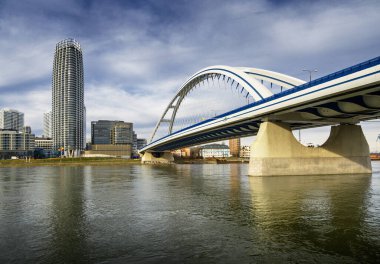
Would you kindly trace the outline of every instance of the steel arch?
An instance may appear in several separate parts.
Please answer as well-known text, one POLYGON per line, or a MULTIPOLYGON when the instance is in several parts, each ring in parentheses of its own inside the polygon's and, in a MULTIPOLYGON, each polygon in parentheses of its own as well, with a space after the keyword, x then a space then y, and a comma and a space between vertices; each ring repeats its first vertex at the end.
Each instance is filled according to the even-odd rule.
POLYGON ((190 91, 200 83, 210 78, 229 78, 249 94, 253 97, 255 101, 259 101, 265 98, 272 96, 274 94, 258 80, 265 80, 276 84, 286 88, 291 88, 304 83, 304 81, 282 74, 276 72, 253 68, 241 67, 233 67, 222 65, 217 65, 215 66, 211 66, 200 70, 190 77, 180 88, 167 107, 157 123, 150 139, 151 143, 161 123, 165 122, 169 122, 169 129, 168 134, 172 133, 174 121, 178 110, 183 100, 190 91), (170 109, 173 109, 170 119, 164 119, 170 109))

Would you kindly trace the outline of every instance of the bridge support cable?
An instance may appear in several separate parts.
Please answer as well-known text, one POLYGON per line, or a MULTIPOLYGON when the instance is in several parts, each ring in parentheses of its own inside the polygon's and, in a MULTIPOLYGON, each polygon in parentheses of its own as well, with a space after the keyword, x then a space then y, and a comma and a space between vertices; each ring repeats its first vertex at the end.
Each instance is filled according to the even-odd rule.
POLYGON ((214 66, 203 69, 195 74, 183 84, 164 112, 164 113, 156 125, 149 142, 152 142, 160 126, 163 119, 170 119, 171 121, 168 131, 170 135, 173 131, 173 127, 176 116, 182 102, 193 90, 206 85, 214 87, 220 89, 220 79, 226 86, 228 85, 231 89, 238 90, 241 86, 241 94, 245 89, 246 93, 245 98, 252 97, 256 102, 262 99, 273 95, 273 93, 261 83, 247 74, 239 68, 235 68, 226 66, 222 66, 214 66), (215 79, 218 79, 218 85, 215 84, 215 79))
POLYGON ((292 133, 290 127, 287 123, 270 121, 266 121, 260 125, 260 128, 255 141, 251 147, 251 152, 249 170, 249 175, 253 176, 308 175, 347 174, 368 174, 372 172, 371 164, 369 156, 369 147, 367 142, 359 125, 344 125, 332 126, 329 138, 322 146, 315 148, 306 147, 299 143, 292 133))

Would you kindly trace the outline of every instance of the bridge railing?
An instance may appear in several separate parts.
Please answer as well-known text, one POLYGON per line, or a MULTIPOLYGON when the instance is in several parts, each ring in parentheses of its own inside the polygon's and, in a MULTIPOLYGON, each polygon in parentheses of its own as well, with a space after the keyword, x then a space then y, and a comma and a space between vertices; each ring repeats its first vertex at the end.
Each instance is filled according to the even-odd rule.
POLYGON ((320 78, 315 79, 310 82, 297 86, 291 89, 285 91, 275 95, 281 95, 279 97, 306 89, 307 88, 321 84, 338 78, 343 77, 356 72, 375 66, 380 64, 380 56, 370 60, 360 63, 350 67, 344 69, 330 74, 320 78))
MULTIPOLYGON (((218 118, 222 118, 231 114, 268 102, 300 91, 338 78, 343 77, 356 72, 367 69, 380 64, 380 56, 375 58, 358 64, 344 69, 330 74, 312 81, 295 87, 273 95, 269 97, 263 99, 246 105, 225 113, 214 117, 214 119, 218 118)), ((211 120, 205 120, 206 121, 196 124, 198 125, 211 120)))

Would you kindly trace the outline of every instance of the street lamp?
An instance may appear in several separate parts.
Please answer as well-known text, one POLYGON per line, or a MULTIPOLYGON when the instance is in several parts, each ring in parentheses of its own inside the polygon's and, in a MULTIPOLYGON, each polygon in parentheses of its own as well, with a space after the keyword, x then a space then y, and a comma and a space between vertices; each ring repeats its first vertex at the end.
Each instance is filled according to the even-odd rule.
POLYGON ((315 72, 317 72, 317 69, 311 70, 305 69, 301 70, 309 73, 309 82, 311 82, 312 77, 312 73, 315 72))

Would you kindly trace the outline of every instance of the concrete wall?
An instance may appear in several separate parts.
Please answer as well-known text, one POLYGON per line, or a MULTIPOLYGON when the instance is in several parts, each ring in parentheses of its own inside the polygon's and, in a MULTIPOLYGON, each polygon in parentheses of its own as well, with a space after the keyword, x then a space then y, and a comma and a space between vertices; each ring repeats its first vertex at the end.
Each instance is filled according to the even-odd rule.
POLYGON ((169 164, 174 162, 174 158, 172 153, 170 152, 166 152, 156 153, 155 156, 151 153, 146 151, 142 157, 141 162, 143 164, 169 164))
POLYGON ((122 144, 118 145, 108 144, 93 144, 95 145, 91 145, 89 150, 84 152, 84 156, 89 157, 103 157, 107 156, 112 157, 118 157, 131 158, 132 148, 131 144, 122 144))

